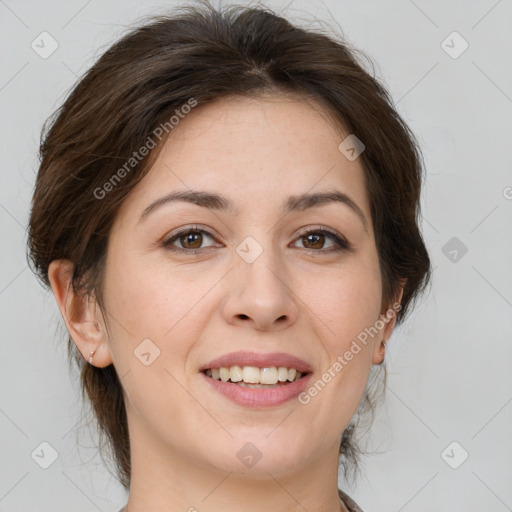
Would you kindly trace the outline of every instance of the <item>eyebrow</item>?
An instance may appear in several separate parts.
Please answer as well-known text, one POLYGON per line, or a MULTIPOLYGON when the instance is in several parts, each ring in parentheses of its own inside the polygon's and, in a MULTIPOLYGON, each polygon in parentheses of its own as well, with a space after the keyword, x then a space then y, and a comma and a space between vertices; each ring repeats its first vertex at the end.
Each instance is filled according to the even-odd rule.
MULTIPOLYGON (((170 193, 156 200, 145 208, 140 217, 138 222, 144 220, 150 213, 167 204, 180 201, 194 204, 211 210, 222 211, 235 215, 239 214, 239 210, 230 199, 217 193, 195 190, 178 190, 170 193)), ((288 197, 284 202, 282 208, 285 213, 297 211, 303 211, 310 208, 332 203, 338 203, 347 205, 355 212, 360 219, 366 232, 367 232, 367 220, 362 210, 352 198, 345 193, 335 190, 316 193, 305 193, 300 195, 288 197)))

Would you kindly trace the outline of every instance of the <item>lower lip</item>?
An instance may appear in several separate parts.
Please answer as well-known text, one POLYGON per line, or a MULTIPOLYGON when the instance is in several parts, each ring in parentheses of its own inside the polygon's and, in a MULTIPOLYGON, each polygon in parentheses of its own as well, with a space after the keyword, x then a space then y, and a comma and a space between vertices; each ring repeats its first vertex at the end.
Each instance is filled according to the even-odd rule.
POLYGON ((298 396, 307 386, 311 378, 311 373, 304 376, 300 379, 278 387, 268 388, 245 388, 236 384, 214 379, 201 372, 205 380, 212 388, 232 401, 244 407, 255 408, 278 406, 298 396))

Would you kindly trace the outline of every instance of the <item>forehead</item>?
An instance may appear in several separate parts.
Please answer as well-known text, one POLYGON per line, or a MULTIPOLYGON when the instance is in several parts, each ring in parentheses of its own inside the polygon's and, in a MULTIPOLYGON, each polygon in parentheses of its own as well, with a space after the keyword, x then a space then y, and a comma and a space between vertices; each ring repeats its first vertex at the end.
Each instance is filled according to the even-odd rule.
POLYGON ((124 208, 144 210, 149 202, 172 191, 205 190, 221 194, 230 199, 232 214, 238 215, 247 210, 282 209, 288 197, 329 190, 337 190, 350 196, 369 220, 369 214, 364 175, 361 159, 350 161, 337 149, 341 142, 349 133, 316 102, 296 97, 275 95, 258 98, 232 97, 220 99, 196 107, 175 125, 152 168, 136 188, 124 208))

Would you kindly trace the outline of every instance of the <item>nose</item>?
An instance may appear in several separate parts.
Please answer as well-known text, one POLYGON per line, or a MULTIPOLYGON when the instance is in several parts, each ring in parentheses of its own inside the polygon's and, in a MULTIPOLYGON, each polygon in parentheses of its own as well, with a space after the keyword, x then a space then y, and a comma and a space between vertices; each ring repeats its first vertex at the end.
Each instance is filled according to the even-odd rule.
POLYGON ((299 310, 297 303, 299 299, 293 289, 293 277, 279 258, 275 255, 271 249, 265 249, 253 262, 249 263, 235 254, 235 267, 229 274, 226 295, 222 313, 226 321, 232 325, 247 326, 259 331, 277 330, 287 328, 297 321, 299 310))

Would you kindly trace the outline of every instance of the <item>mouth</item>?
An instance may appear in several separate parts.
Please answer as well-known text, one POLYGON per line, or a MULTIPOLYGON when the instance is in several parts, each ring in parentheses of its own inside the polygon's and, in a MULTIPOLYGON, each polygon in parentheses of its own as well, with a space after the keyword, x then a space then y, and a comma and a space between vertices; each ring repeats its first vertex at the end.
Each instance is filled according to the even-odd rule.
POLYGON ((294 368, 282 367, 251 367, 234 365, 230 367, 208 368, 199 372, 210 389, 226 398, 230 401, 245 408, 252 408, 261 409, 280 406, 296 398, 306 389, 312 379, 312 372, 303 373, 294 368))
POLYGON ((311 372, 302 372, 292 367, 286 367, 282 366, 278 367, 268 367, 244 366, 234 365, 232 366, 223 366, 216 368, 209 368, 202 370, 205 375, 213 380, 235 384, 241 387, 253 389, 262 389, 282 387, 305 378, 311 372))
POLYGON ((313 366, 304 359, 283 352, 265 353, 260 353, 252 351, 240 351, 227 354, 205 364, 198 369, 209 389, 223 396, 237 405, 248 408, 263 408, 279 406, 292 400, 305 390, 312 378, 313 366))

